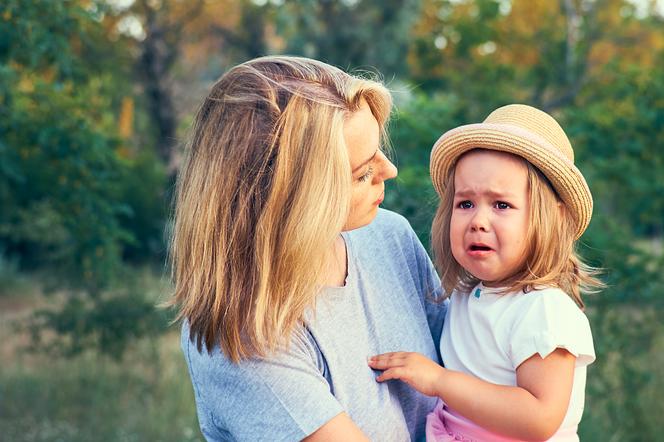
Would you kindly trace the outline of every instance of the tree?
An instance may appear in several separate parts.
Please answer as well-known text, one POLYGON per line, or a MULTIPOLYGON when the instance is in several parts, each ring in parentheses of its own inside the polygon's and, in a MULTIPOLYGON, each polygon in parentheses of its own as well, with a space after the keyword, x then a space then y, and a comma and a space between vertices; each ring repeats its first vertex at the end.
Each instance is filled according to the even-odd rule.
POLYGON ((230 0, 217 2, 164 0, 157 1, 137 0, 125 9, 112 8, 104 18, 108 35, 116 34, 119 28, 128 38, 128 47, 133 55, 134 79, 140 90, 139 100, 144 103, 152 136, 147 138, 152 142, 161 160, 167 167, 172 179, 178 165, 178 147, 181 143, 178 127, 199 100, 202 93, 196 88, 206 76, 206 67, 213 67, 215 79, 223 69, 241 61, 268 53, 267 37, 269 14, 272 9, 269 4, 261 6, 250 0, 230 0))
POLYGON ((374 0, 344 1, 327 0, 315 2, 303 0, 284 3, 277 11, 278 34, 285 41, 285 45, 279 49, 284 52, 298 54, 319 59, 345 69, 362 68, 376 69, 390 78, 407 73, 406 57, 409 33, 419 13, 420 0, 400 0, 378 1, 374 0))
POLYGON ((83 66, 78 53, 96 50, 89 47, 97 42, 91 15, 75 2, 31 2, 12 0, 3 6, 0 32, 6 44, 0 54, 0 154, 2 158, 0 172, 0 203, 3 209, 0 219, 0 237, 7 254, 19 254, 24 265, 30 267, 46 264, 58 269, 57 274, 67 278, 80 274, 83 278, 72 278, 91 290, 96 290, 107 282, 120 260, 121 245, 129 240, 129 233, 120 227, 118 219, 127 208, 118 199, 118 180, 124 171, 116 152, 121 140, 113 134, 113 109, 105 89, 108 78, 101 72, 94 72, 95 66, 83 66))
MULTIPOLYGON (((134 190, 126 187, 141 165, 142 156, 123 154, 126 141, 119 135, 117 121, 119 102, 110 97, 127 91, 126 78, 110 59, 117 50, 106 38, 97 16, 102 12, 85 2, 69 1, 62 2, 11 0, 0 6, 0 132, 0 247, 2 253, 18 258, 22 270, 42 271, 51 288, 66 289, 67 300, 61 310, 52 310, 35 318, 44 329, 56 330, 72 352, 82 350, 79 344, 93 336, 96 343, 106 343, 102 338, 111 325, 100 312, 119 299, 127 300, 127 310, 138 309, 134 326, 125 328, 116 345, 105 349, 118 353, 129 338, 147 330, 146 324, 156 324, 153 303, 139 293, 119 298, 109 291, 124 273, 123 254, 136 239, 131 229, 131 221, 142 202, 126 198, 134 190), (92 55, 101 53, 107 56, 102 59, 92 55)), ((164 185, 163 173, 142 176, 143 185, 164 185)))
MULTIPOLYGON (((661 33, 653 26, 642 26, 648 21, 635 18, 631 3, 621 0, 591 1, 587 0, 531 1, 470 0, 466 1, 426 0, 423 6, 423 13, 415 28, 409 54, 409 62, 413 82, 428 91, 445 90, 463 94, 467 101, 482 105, 482 109, 470 109, 476 117, 486 115, 485 111, 509 102, 524 102, 551 112, 572 104, 585 86, 593 83, 611 57, 619 58, 622 64, 638 60, 643 67, 652 66, 652 49, 661 48, 661 33)), ((656 20, 654 15, 647 20, 656 20)))

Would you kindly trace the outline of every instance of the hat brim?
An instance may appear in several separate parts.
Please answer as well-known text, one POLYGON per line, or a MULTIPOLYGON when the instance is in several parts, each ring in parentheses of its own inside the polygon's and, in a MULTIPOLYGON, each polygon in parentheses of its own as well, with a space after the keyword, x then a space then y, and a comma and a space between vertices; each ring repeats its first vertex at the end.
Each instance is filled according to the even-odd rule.
POLYGON ((591 219, 593 203, 591 193, 583 176, 576 166, 555 147, 542 137, 527 130, 513 125, 492 123, 480 123, 461 126, 446 132, 436 141, 431 152, 430 171, 433 184, 438 194, 442 196, 447 177, 459 157, 466 152, 478 148, 500 151, 514 154, 527 160, 537 168, 547 177, 562 200, 570 209, 577 227, 576 238, 580 237, 587 227, 591 219))

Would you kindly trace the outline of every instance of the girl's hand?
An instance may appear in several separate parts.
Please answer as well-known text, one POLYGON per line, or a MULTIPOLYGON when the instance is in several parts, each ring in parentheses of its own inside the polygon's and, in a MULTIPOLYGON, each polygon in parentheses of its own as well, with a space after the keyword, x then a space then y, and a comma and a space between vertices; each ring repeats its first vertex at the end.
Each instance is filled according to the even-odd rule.
POLYGON ((400 379, 423 394, 430 396, 439 396, 438 392, 440 384, 445 373, 445 369, 433 361, 421 354, 413 352, 394 352, 373 356, 368 359, 368 364, 372 369, 383 370, 382 374, 375 379, 379 382, 383 382, 392 379, 400 379))

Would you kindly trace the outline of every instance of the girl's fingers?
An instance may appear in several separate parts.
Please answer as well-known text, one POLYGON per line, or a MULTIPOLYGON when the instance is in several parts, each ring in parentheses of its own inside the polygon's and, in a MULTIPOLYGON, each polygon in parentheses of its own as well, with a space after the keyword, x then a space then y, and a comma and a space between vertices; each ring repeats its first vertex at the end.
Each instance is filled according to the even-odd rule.
POLYGON ((370 367, 374 368, 375 369, 384 370, 402 365, 403 364, 399 361, 395 360, 377 360, 373 361, 371 359, 368 363, 370 367))
POLYGON ((391 368, 385 371, 379 376, 375 379, 379 382, 383 382, 388 380, 397 379, 401 379, 404 375, 404 369, 400 367, 391 368))
POLYGON ((394 363, 394 361, 390 361, 389 359, 371 359, 368 361, 368 365, 375 369, 383 369, 391 367, 394 363))
POLYGON ((389 352, 391 353, 386 353, 373 356, 372 356, 367 360, 372 361, 395 360, 405 359, 404 358, 410 353, 406 352, 389 352))
POLYGON ((387 352, 389 353, 385 353, 377 355, 372 356, 368 359, 373 360, 377 360, 390 359, 401 353, 402 352, 387 352))
POLYGON ((393 354, 392 356, 379 355, 368 359, 368 363, 372 368, 381 369, 386 369, 392 367, 399 366, 403 365, 406 361, 406 356, 393 354))

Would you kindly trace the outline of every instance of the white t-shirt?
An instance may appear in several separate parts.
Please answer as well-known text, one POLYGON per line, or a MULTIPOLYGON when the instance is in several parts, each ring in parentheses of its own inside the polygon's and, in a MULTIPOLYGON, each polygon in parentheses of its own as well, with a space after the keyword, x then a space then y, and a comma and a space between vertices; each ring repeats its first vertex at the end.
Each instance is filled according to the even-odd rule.
POLYGON ((576 357, 573 386, 568 410, 560 429, 577 427, 583 413, 587 365, 596 360, 590 327, 587 317, 569 296, 558 288, 546 288, 525 293, 496 294, 497 289, 486 287, 481 283, 468 294, 453 292, 445 320, 440 345, 442 359, 446 368, 470 374, 485 381, 497 384, 516 386, 516 367, 538 352, 543 359, 557 348, 564 348, 576 357))

